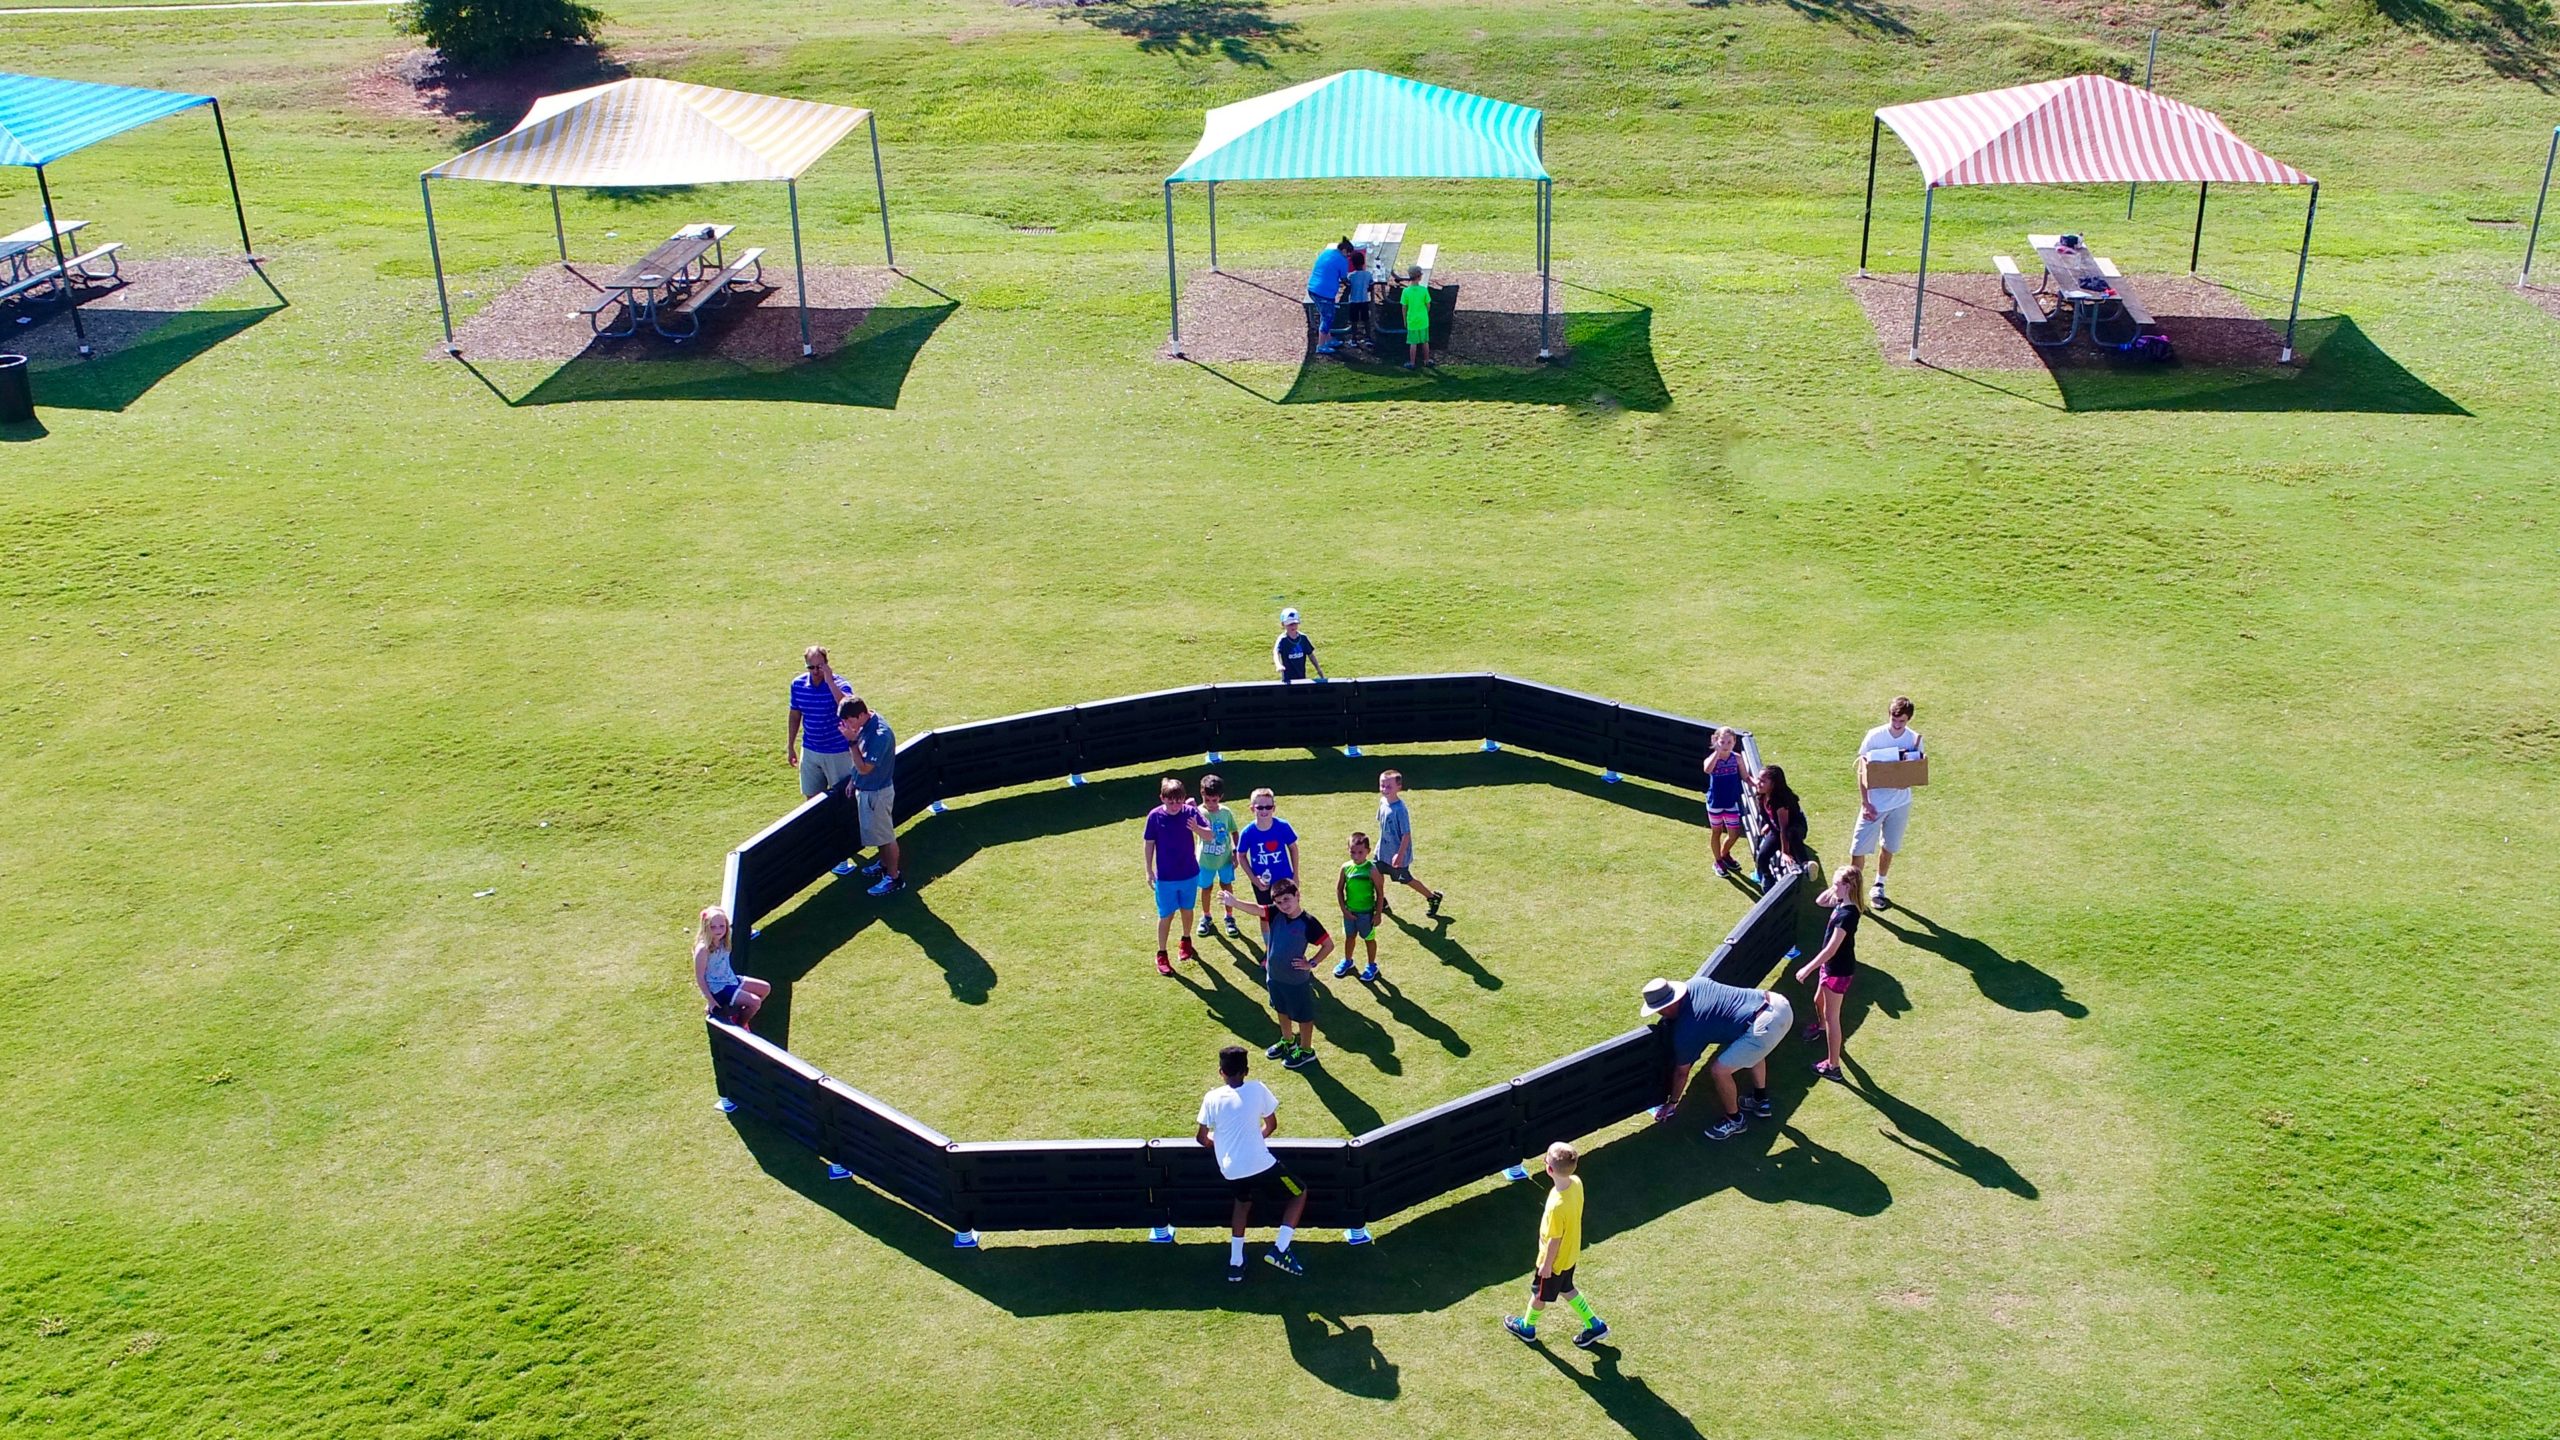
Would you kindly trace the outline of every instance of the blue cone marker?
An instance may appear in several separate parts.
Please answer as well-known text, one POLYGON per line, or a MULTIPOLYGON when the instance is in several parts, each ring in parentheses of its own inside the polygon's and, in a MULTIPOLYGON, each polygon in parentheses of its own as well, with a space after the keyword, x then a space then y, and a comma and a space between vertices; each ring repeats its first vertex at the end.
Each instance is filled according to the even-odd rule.
POLYGON ((828 1166, 827 1177, 830 1181, 844 1181, 852 1178, 852 1172, 841 1164, 832 1163, 828 1166))
POLYGON ((1175 1243, 1175 1230, 1169 1225, 1158 1225, 1151 1228, 1147 1236, 1149 1243, 1164 1244, 1175 1243))
POLYGON ((1345 1243, 1351 1245, 1364 1245, 1372 1243, 1372 1237, 1366 1225, 1346 1229, 1344 1237, 1345 1243))
POLYGON ((735 1101, 727 1097, 723 1096, 716 1099, 716 1107, 721 1113, 728 1114, 735 1113, 738 1107, 735 1101))

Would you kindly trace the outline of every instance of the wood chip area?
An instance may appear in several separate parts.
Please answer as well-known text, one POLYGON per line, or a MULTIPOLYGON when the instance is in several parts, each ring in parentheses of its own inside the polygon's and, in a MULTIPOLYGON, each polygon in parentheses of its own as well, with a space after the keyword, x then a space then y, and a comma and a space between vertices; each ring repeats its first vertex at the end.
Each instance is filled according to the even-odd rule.
MULTIPOLYGON (((538 269, 484 305, 456 328, 455 339, 465 357, 495 360, 611 359, 643 363, 656 359, 710 357, 765 364, 797 362, 801 357, 796 288, 791 268, 767 262, 763 288, 734 287, 726 298, 701 310, 700 335, 676 344, 642 324, 635 335, 617 339, 599 338, 579 310, 597 295, 595 280, 618 273, 620 265, 552 264, 538 269)), ((807 272, 810 342, 820 357, 837 351, 901 277, 884 267, 813 267, 807 272)), ((425 352, 430 359, 445 358, 440 339, 425 352)), ((608 324, 620 324, 615 311, 600 317, 608 324)))
MULTIPOLYGON (((2067 346, 2046 349, 2031 344, 1995 273, 1930 275, 1921 349, 1923 365, 1962 370, 2026 370, 2142 364, 2080 338, 2067 346)), ((2259 368, 2279 365, 2283 339, 2281 322, 2270 324, 2224 288, 2196 277, 2128 275, 2125 283, 2141 299, 2173 343, 2179 364, 2186 367, 2259 368)), ((1909 366, 1914 275, 1847 276, 1846 283, 1873 326, 1881 355, 1891 364, 1909 366)), ((2110 321, 2110 337, 2122 327, 2110 321)))
MULTIPOLYGON (((246 264, 236 256, 223 258, 185 257, 125 260, 121 283, 81 285, 80 314, 96 357, 109 356, 140 343, 176 315, 193 310, 245 281, 256 282, 246 264)), ((0 350, 21 353, 36 361, 78 358, 79 340, 66 309, 50 301, 40 300, 31 306, 0 305, 0 350)), ((261 285, 255 292, 259 299, 273 301, 261 285)))
MULTIPOLYGON (((1311 356, 1307 332, 1304 270, 1269 269, 1194 273, 1184 280, 1181 305, 1183 348, 1188 359, 1207 362, 1256 361, 1291 364, 1323 358, 1311 356)), ((1433 285, 1457 284, 1457 307, 1449 350, 1443 360, 1525 368, 1539 364, 1540 277, 1534 274, 1440 270, 1433 274, 1433 285)), ((1554 282, 1551 347, 1557 357, 1564 355, 1562 282, 1554 282)), ((1157 353, 1169 359, 1169 345, 1157 353)))
POLYGON ((2519 293, 2546 313, 2560 319, 2560 288, 2552 288, 2537 284, 2524 286, 2519 293))

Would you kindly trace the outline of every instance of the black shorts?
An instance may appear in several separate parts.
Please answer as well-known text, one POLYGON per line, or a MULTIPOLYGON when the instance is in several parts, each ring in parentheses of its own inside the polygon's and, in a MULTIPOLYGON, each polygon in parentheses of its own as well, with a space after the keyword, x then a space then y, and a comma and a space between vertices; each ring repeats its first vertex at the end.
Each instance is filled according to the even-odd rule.
POLYGON ((1562 1296, 1575 1290, 1575 1267, 1569 1267, 1543 1278, 1533 1278, 1533 1288, 1537 1301, 1542 1305, 1552 1303, 1562 1296))
POLYGON ((1304 1188, 1276 1161, 1269 1168, 1248 1176, 1228 1181, 1232 1199, 1240 1201, 1268 1200, 1284 1204, 1304 1194, 1304 1188))
POLYGON ((1381 863, 1378 867, 1379 873, 1389 882, 1408 884, 1414 883, 1410 866, 1394 866, 1381 863))
POLYGON ((1256 904, 1269 909, 1274 903, 1272 893, 1260 876, 1248 874, 1253 898, 1256 904))

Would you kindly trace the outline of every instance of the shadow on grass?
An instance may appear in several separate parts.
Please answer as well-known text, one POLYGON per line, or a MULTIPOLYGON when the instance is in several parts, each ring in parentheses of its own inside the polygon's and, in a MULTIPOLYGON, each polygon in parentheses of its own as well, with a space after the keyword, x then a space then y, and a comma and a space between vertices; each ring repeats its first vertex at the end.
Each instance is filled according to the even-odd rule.
MULTIPOLYGON (((2335 316, 2302 320, 2296 334, 2297 368, 2232 368, 2159 364, 2129 358, 2113 365, 2056 365, 2048 371, 2070 411, 2193 411, 2247 413, 2358 413, 2469 416, 2469 411, 2413 374, 2373 343, 2349 317, 2335 316)), ((2172 332, 2182 343, 2213 326, 2263 330, 2266 321, 2182 316, 2172 332)))
POLYGON ((1284 1307, 1281 1314, 1291 1356, 1306 1373, 1344 1393, 1367 1399, 1392 1400, 1400 1393, 1399 1368, 1381 1352, 1371 1327, 1351 1325, 1338 1311, 1329 1315, 1302 1304, 1284 1307))
POLYGON ((2489 67, 2504 77, 2528 81, 2548 93, 2560 64, 2553 49, 2560 30, 2554 26, 2549 5, 2536 0, 2375 0, 2374 10, 2393 24, 2477 50, 2489 67))
POLYGON ((1702 1432, 1682 1413, 1656 1393, 1642 1377, 1624 1374, 1618 1349, 1605 1340, 1589 1349, 1594 1358, 1591 1372, 1586 1374, 1549 1344, 1537 1352, 1553 1367, 1572 1380, 1632 1440, 1705 1440, 1702 1432))
MULTIPOLYGON (((664 400, 785 402, 895 409, 918 354, 958 306, 948 299, 936 304, 869 308, 836 351, 811 358, 752 365, 735 359, 696 353, 673 353, 641 359, 602 358, 591 352, 572 359, 521 397, 511 397, 468 360, 460 362, 510 406, 526 407, 595 401, 664 400)), ((831 330, 844 326, 843 312, 811 309, 812 330, 831 330)))
MULTIPOLYGON (((1642 306, 1625 310, 1563 312, 1559 318, 1566 353, 1555 363, 1524 368, 1461 361, 1418 373, 1372 358, 1305 359, 1280 404, 1318 404, 1393 401, 1524 403, 1657 412, 1669 407, 1672 398, 1658 369, 1650 336, 1652 309, 1642 306)), ((1459 311, 1457 328, 1525 325, 1534 332, 1538 317, 1510 312, 1459 311)), ((1524 348, 1534 349, 1533 335, 1524 348)))
POLYGON ((107 317, 144 331, 141 339, 93 357, 33 360, 29 367, 37 404, 41 407, 117 412, 125 410, 162 381, 209 350, 250 329, 286 307, 280 302, 249 308, 201 308, 182 311, 84 311, 84 318, 107 317))
POLYGON ((1851 1091, 1869 1104, 1893 1127, 1882 1132, 1886 1139, 1919 1157, 1965 1176, 1986 1189, 2000 1189, 2033 1201, 2041 1192, 1997 1152, 1968 1140, 1932 1115, 1886 1092, 1852 1054, 1844 1050, 1841 1066, 1852 1082, 1851 1091))
POLYGON ((1482 990, 1502 989, 1503 980, 1484 966, 1466 947, 1449 933, 1456 918, 1446 914, 1417 923, 1398 910, 1389 917, 1405 936, 1444 965, 1468 976, 1482 990))
MULTIPOLYGON (((1910 36, 1913 32, 1909 24, 1895 8, 1878 0, 1782 0, 1786 7, 1808 21, 1836 25, 1846 29, 1899 38, 1910 36)), ((1731 9, 1738 0, 1688 0, 1694 9, 1731 9)))
POLYGON ((2054 1012, 2075 1020, 2088 1016, 2087 1006, 2069 996, 2062 981, 2029 963, 2010 959, 1986 943, 1943 928, 1921 914, 1898 902, 1892 910, 1870 917, 1904 944, 1937 955, 1967 970, 1984 997, 2008 1009, 2024 1013, 2054 1012), (1896 924, 1895 915, 1912 923, 1896 924))
POLYGON ((1063 12, 1103 32, 1135 40, 1139 52, 1185 59, 1215 57, 1240 66, 1269 69, 1273 52, 1306 52, 1314 47, 1298 37, 1299 25, 1273 15, 1265 0, 1075 0, 1063 12))

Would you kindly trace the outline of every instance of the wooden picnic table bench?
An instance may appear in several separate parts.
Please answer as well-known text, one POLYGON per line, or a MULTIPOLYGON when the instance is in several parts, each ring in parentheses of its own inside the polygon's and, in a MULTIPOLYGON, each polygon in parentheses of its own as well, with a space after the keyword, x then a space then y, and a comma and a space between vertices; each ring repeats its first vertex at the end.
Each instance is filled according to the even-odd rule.
POLYGON ((2025 277, 2014 259, 2007 255, 1994 254, 1993 259, 2005 292, 2019 315, 2031 344, 2048 347, 2068 343, 2076 329, 2076 324, 2058 340, 2038 340, 2033 333, 2033 328, 2041 323, 2049 328, 2058 322, 2055 314, 2048 311, 2036 284, 2025 277))
POLYGON ((2156 326, 2156 322, 2147 308, 2122 282, 2121 273, 2111 259, 2099 257, 2096 262, 2100 274, 2113 284, 2116 298, 2129 318, 2139 326, 2156 326))

